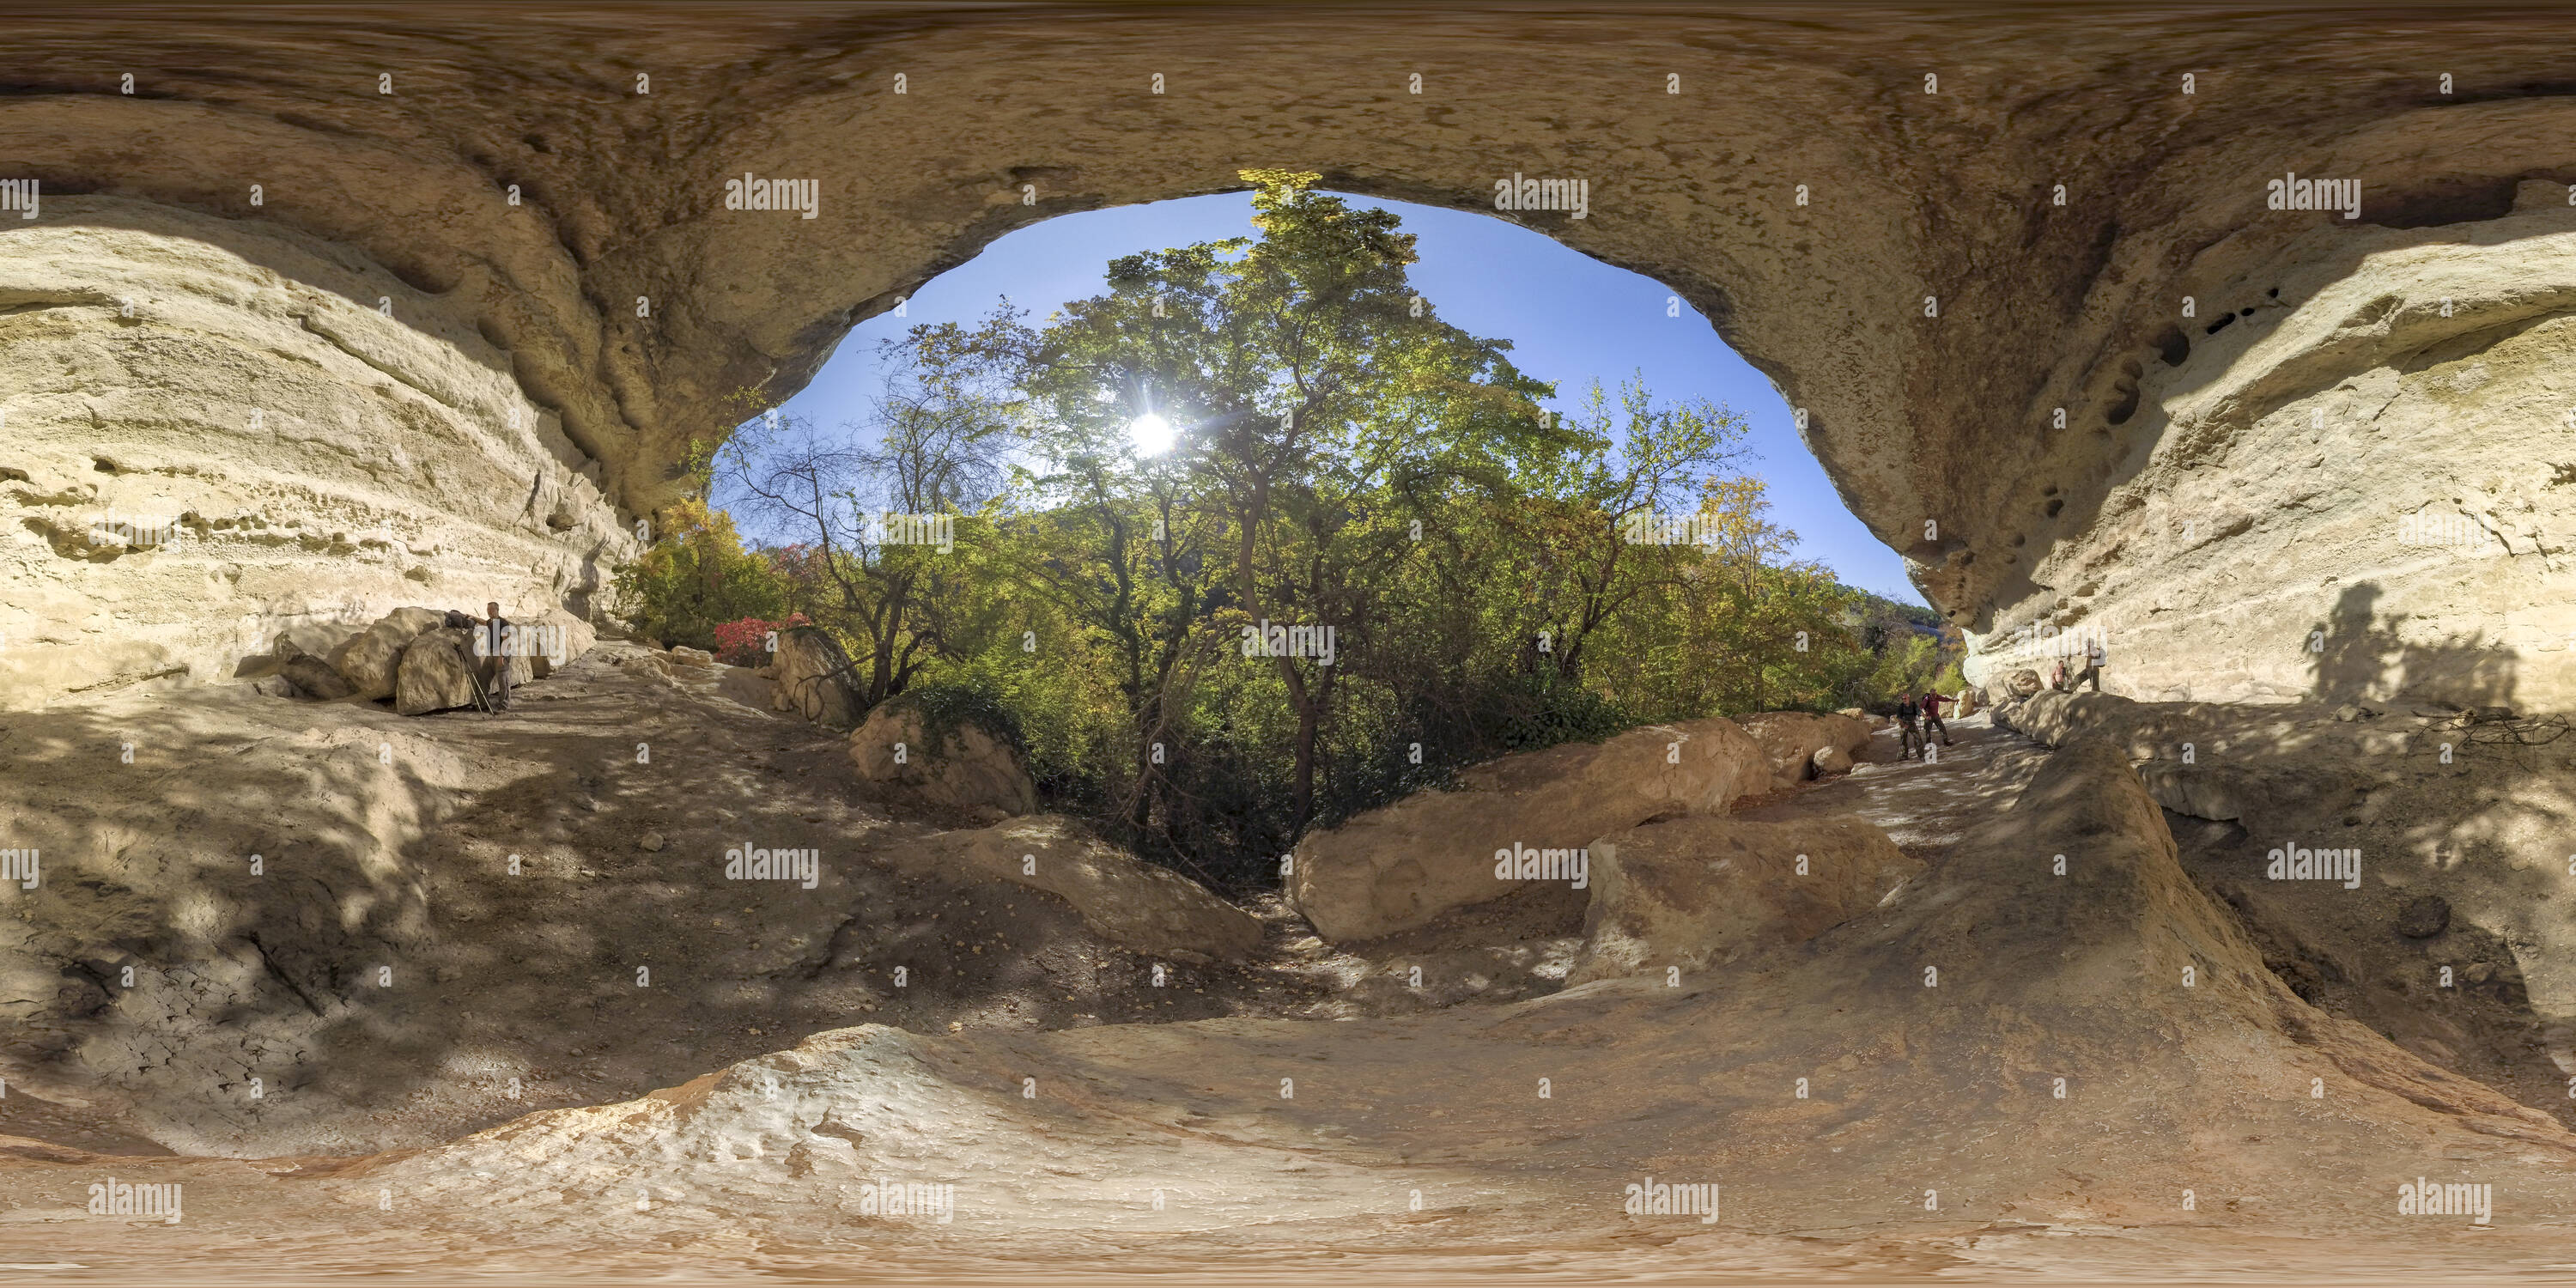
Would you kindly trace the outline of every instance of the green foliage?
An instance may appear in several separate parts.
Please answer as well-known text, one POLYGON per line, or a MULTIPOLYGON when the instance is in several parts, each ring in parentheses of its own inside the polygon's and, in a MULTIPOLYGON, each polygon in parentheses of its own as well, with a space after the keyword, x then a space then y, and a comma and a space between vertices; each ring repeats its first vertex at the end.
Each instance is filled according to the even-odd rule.
MULTIPOLYGON (((920 326, 886 350, 895 375, 871 425, 833 438, 788 419, 748 428, 708 468, 794 543, 743 555, 725 526, 681 544, 737 586, 731 558, 764 566, 777 600, 731 616, 806 614, 849 644, 868 700, 919 703, 941 736, 970 720, 1021 747, 1050 807, 1088 814, 1123 844, 1226 889, 1263 887, 1302 832, 1431 787, 1494 755, 1606 737, 1646 721, 1877 704, 1956 668, 1939 620, 1862 594, 1787 556, 1796 536, 1771 521, 1761 480, 1741 472, 1743 418, 1710 403, 1659 404, 1639 382, 1590 389, 1573 415, 1548 416, 1537 402, 1555 391, 1512 366, 1506 344, 1453 328, 1409 284, 1414 245, 1393 216, 1311 191, 1312 175, 1250 170, 1258 235, 1122 257, 1109 265, 1107 289, 1036 326, 1007 304, 979 323, 920 326), (877 508, 954 516, 952 549, 890 542, 868 524, 877 508), (1255 646, 1272 626, 1332 627, 1333 656, 1277 656, 1255 646), (1142 451, 1130 428, 1148 414, 1179 430, 1168 452, 1142 451)), ((676 618, 703 592, 674 553, 635 579, 650 616, 676 618)))
POLYGON ((717 626, 740 619, 784 617, 787 611, 787 588, 768 558, 743 550, 730 514, 709 510, 702 499, 689 499, 665 512, 661 536, 639 558, 618 571, 615 580, 619 603, 628 606, 630 629, 647 638, 715 651, 717 626))
POLYGON ((1012 708, 991 688, 983 684, 949 682, 918 685, 882 704, 886 709, 914 711, 921 716, 924 741, 934 756, 944 750, 959 730, 971 726, 1025 754, 1028 747, 1012 708))

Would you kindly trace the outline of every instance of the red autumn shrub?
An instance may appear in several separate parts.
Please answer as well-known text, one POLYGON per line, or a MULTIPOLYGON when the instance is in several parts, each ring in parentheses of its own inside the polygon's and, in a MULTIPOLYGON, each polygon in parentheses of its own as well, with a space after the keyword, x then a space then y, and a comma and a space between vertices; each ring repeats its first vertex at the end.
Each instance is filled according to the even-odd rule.
POLYGON ((716 625, 712 630, 717 644, 716 657, 721 662, 752 666, 764 665, 769 659, 770 634, 810 623, 801 612, 779 621, 746 618, 716 625))

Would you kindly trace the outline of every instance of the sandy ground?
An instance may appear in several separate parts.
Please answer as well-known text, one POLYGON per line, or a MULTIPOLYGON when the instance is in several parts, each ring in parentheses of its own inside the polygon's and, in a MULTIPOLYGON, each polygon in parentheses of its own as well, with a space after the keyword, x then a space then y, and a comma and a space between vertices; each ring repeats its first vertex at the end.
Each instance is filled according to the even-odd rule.
MULTIPOLYGON (((606 652, 556 703, 529 703, 528 749, 418 776, 389 861, 381 939, 460 972, 390 1021, 367 1010, 362 973, 305 1007, 272 978, 190 1027, 118 1001, 56 1048, 83 1055, 166 1034, 229 1034, 260 1021, 324 1054, 298 1117, 235 1113, 234 1135, 155 1158, 101 1148, 212 1128, 172 1074, 70 1089, 31 1110, 14 1080, 0 1156, 0 1260, 31 1279, 292 1282, 402 1269, 425 1278, 786 1278, 855 1281, 1489 1282, 1502 1278, 1742 1281, 1968 1278, 2368 1282, 2398 1275, 2545 1280, 2576 1273, 2576 1139, 2546 1119, 2309 1006, 2265 969, 2254 939, 2192 881, 2151 803, 2108 789, 2104 766, 1963 720, 1938 764, 1875 763, 1760 812, 1861 812, 1934 867, 1869 917, 1682 981, 1617 979, 1561 991, 1566 907, 1541 899, 1476 911, 1414 940, 1332 952, 1276 917, 1266 958, 1190 1001, 1124 986, 1119 960, 1022 889, 939 889, 867 858, 920 833, 857 796, 828 738, 724 701, 717 676, 660 686, 606 652), (692 886, 679 875, 723 836, 860 835, 830 900, 692 886), (2418 1178, 2489 1185, 2493 1218, 2399 1216, 2396 1186, 2418 1178), (89 1185, 181 1183, 181 1222, 88 1213, 89 1185), (1716 1185, 1717 1219, 1625 1211, 1628 1185, 1716 1185), (503 883, 505 852, 546 855, 563 903, 503 883), (953 1187, 921 1213, 886 1213, 872 1197, 880 1184, 953 1187), (898 997, 875 976, 899 955, 946 982, 898 997), (507 1068, 545 1070, 541 1097, 499 1101, 491 1079, 507 1068), (1391 982, 1414 960, 1444 965, 1447 990, 1426 998, 1391 982), (359 1138, 372 1115, 392 1152, 255 1144, 359 1138), (658 968, 646 1001, 626 1001, 636 954, 658 968), (636 739, 655 743, 654 775, 618 763, 636 739), (491 1052, 492 1066, 457 1075, 458 1052, 491 1052), (2081 856, 2070 878, 2046 873, 2055 851, 2081 856)), ((68 726, 59 712, 7 724, 21 807, 68 726)), ((168 695, 138 695, 85 723, 216 720, 168 695)), ((168 909, 191 891, 129 859, 132 890, 168 909)), ((328 822, 280 796, 262 808, 287 835, 328 822)), ((236 754, 299 737, 286 706, 236 754)), ((424 734, 362 709, 345 715, 369 735, 424 734)), ((139 824, 95 806, 82 837, 139 824)), ((198 829, 250 825, 200 801, 198 829)))

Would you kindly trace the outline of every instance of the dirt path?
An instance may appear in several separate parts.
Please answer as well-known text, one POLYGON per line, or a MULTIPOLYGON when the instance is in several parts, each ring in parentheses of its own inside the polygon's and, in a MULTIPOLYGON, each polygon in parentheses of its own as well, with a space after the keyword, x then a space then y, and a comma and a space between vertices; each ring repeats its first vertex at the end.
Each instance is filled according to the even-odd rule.
POLYGON ((1899 758, 1896 733, 1879 733, 1870 750, 1870 758, 1841 778, 1741 815, 1754 821, 1784 821, 1855 813, 1881 828, 1908 853, 1933 862, 1970 828, 2010 806, 2046 754, 2016 732, 1996 728, 1983 713, 1948 722, 1952 745, 1936 745, 1932 761, 1909 761, 1899 758))

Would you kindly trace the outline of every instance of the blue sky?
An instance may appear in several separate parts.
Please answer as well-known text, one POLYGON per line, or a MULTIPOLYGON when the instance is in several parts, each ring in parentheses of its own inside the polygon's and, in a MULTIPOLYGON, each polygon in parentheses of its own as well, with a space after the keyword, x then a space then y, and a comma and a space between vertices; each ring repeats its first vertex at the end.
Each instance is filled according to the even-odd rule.
MULTIPOLYGON (((1573 409, 1593 378, 1610 387, 1639 371, 1659 403, 1702 397, 1735 410, 1749 422, 1747 470, 1766 479, 1774 520, 1798 533, 1798 556, 1823 562, 1845 583, 1910 604, 1925 602, 1905 576, 1902 561, 1848 512, 1797 434, 1788 409, 1767 379, 1726 346, 1705 318, 1684 301, 1679 318, 1666 317, 1668 289, 1648 278, 1603 264, 1531 230, 1486 215, 1350 196, 1352 204, 1393 209, 1419 241, 1411 280, 1445 320, 1476 335, 1512 340, 1514 364, 1529 375, 1558 384, 1557 409, 1573 409)), ((1012 232, 912 295, 904 319, 883 314, 855 328, 809 385, 781 408, 826 427, 862 419, 880 389, 874 345, 918 323, 980 318, 1005 295, 1039 321, 1064 302, 1101 292, 1105 265, 1120 255, 1252 233, 1250 194, 1228 193, 1066 215, 1012 232)))

